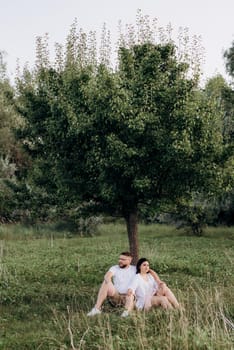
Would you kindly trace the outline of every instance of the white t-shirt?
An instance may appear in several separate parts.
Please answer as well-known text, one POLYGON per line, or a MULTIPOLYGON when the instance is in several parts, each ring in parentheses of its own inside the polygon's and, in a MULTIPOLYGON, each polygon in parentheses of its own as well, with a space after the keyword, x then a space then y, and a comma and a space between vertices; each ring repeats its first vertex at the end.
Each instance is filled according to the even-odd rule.
POLYGON ((127 293, 128 287, 131 281, 136 274, 136 267, 132 265, 126 268, 120 268, 119 265, 115 265, 110 268, 109 271, 111 271, 113 275, 113 283, 115 287, 119 293, 123 294, 127 293))
POLYGON ((141 275, 139 273, 137 274, 136 274, 132 281, 130 283, 128 288, 132 290, 136 297, 136 307, 139 309, 143 309, 146 305, 146 303, 148 307, 151 303, 151 299, 153 295, 154 295, 158 288, 158 284, 157 283, 154 279, 151 274, 147 274, 147 281, 143 279, 141 275))

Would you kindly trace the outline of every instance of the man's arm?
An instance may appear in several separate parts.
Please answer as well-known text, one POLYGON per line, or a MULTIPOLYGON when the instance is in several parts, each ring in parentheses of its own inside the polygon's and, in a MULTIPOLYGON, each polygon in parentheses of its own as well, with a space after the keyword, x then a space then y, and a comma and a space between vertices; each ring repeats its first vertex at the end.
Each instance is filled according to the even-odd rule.
POLYGON ((113 276, 113 272, 109 271, 105 274, 104 279, 104 281, 107 285, 110 281, 111 282, 113 276))

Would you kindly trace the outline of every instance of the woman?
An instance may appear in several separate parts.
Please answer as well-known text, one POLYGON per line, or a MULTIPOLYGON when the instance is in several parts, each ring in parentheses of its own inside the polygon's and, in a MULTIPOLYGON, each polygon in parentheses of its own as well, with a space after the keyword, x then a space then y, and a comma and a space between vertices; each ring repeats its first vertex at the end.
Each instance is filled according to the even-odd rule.
POLYGON ((165 309, 179 308, 179 304, 174 295, 164 282, 161 281, 159 277, 154 271, 149 268, 149 262, 146 258, 142 258, 138 260, 136 267, 136 275, 131 282, 128 289, 126 302, 125 307, 126 310, 123 312, 121 316, 124 317, 128 316, 130 311, 134 308, 134 298, 135 300, 135 305, 138 310, 149 310, 153 306, 161 306, 165 309))

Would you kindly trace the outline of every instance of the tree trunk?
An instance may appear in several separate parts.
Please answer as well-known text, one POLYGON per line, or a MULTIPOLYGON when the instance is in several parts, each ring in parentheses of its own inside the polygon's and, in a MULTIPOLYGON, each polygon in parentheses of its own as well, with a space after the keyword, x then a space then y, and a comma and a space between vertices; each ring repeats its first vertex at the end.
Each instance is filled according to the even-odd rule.
POLYGON ((125 218, 126 222, 128 236, 130 251, 133 257, 133 259, 132 263, 135 265, 139 257, 139 251, 138 232, 138 215, 137 210, 132 210, 134 211, 131 211, 127 214, 125 214, 125 218))

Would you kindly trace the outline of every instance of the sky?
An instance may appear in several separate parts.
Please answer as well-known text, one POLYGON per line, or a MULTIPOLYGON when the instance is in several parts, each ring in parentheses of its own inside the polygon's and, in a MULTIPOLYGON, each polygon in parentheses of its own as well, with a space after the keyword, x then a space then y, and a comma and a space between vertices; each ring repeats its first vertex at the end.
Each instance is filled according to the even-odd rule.
POLYGON ((0 0, 0 50, 5 52, 5 59, 10 79, 14 78, 18 60, 21 68, 27 61, 30 67, 34 66, 36 47, 36 37, 43 36, 48 33, 49 37, 50 49, 53 55, 53 49, 56 42, 64 44, 72 24, 77 17, 78 26, 86 32, 93 31, 101 31, 104 22, 111 33, 112 41, 117 37, 119 20, 124 24, 134 24, 136 20, 137 10, 141 10, 143 15, 147 15, 150 19, 157 18, 159 25, 165 27, 170 24, 176 34, 180 27, 188 29, 190 35, 200 36, 204 50, 204 62, 202 66, 203 79, 208 79, 217 74, 221 74, 227 79, 223 51, 229 49, 234 39, 234 0, 228 0, 104 0, 5 0, 0 0))

